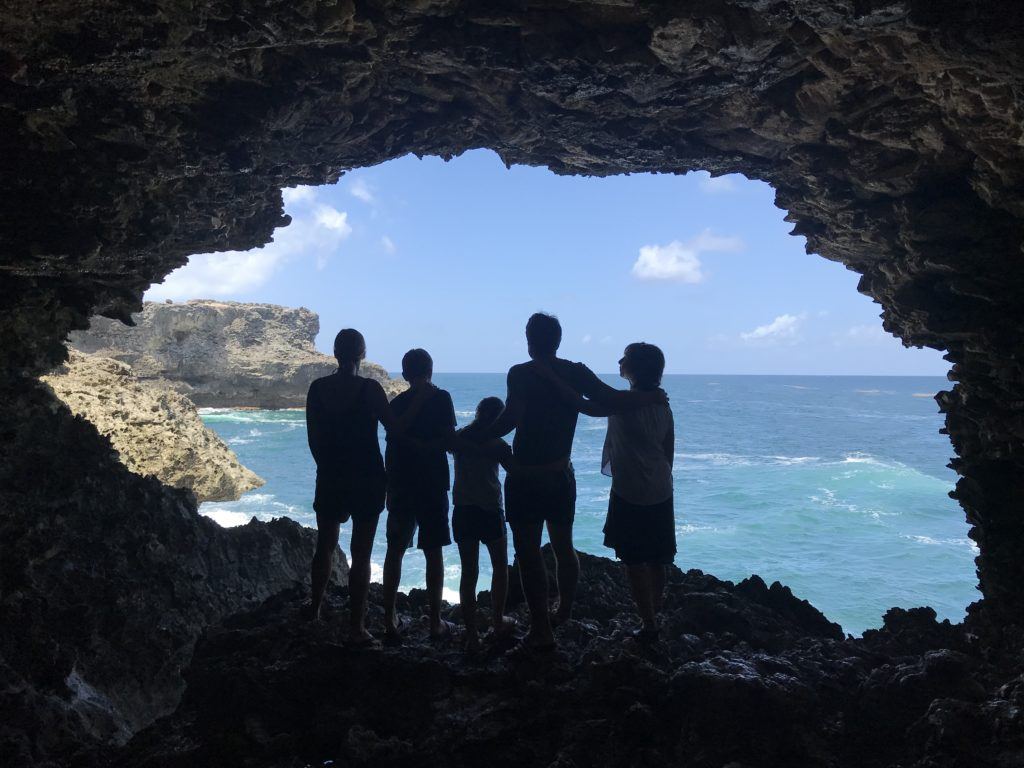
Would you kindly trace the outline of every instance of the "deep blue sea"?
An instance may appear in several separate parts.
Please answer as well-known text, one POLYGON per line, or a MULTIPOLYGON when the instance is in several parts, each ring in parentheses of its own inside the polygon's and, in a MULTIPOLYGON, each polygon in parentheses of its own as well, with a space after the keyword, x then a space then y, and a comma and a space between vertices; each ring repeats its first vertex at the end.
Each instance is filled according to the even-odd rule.
MULTIPOLYGON (((664 379, 676 422, 675 496, 679 567, 698 568, 724 579, 739 580, 755 572, 769 583, 778 579, 853 634, 879 625, 887 608, 932 605, 941 617, 959 622, 967 605, 978 598, 973 560, 977 553, 958 505, 947 496, 956 478, 946 465, 952 453, 933 394, 950 385, 939 377, 805 377, 673 375, 664 379)), ((307 449, 303 411, 202 410, 202 417, 267 484, 236 501, 201 504, 201 512, 227 526, 285 515, 313 527, 312 501, 315 468, 307 449)), ((581 415, 572 454, 579 484, 575 538, 579 550, 606 555, 601 533, 611 482, 599 472, 606 421, 581 415)), ((482 396, 505 394, 504 374, 436 374, 435 383, 451 392, 460 424, 467 423, 482 396)), ((405 558, 403 589, 423 585, 423 557, 413 549, 405 558)), ((456 602, 459 572, 456 548, 446 548, 446 598, 456 602)), ((379 580, 384 552, 384 525, 380 524, 374 554, 374 578, 379 580)), ((487 588, 490 573, 483 567, 479 588, 487 588)), ((343 526, 342 547, 348 549, 348 526, 343 526)), ((606 376, 612 386, 625 386, 621 378, 606 376)))

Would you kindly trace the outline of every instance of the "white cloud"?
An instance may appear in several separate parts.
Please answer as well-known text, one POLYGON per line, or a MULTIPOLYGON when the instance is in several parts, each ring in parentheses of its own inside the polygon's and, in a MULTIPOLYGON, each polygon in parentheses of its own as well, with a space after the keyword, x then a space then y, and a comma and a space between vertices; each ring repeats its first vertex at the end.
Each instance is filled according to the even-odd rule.
POLYGON ((162 284, 153 285, 146 294, 147 300, 211 298, 235 295, 258 287, 266 282, 276 269, 282 257, 270 244, 261 249, 255 249, 245 252, 230 252, 193 255, 186 266, 172 272, 162 284))
POLYGON ((322 269, 352 231, 346 213, 327 205, 320 205, 311 210, 309 205, 317 196, 310 186, 283 190, 292 220, 290 225, 274 230, 273 241, 260 248, 242 252, 237 251, 193 255, 187 264, 171 273, 162 284, 153 285, 146 293, 147 300, 206 298, 225 298, 253 291, 267 283, 282 265, 295 259, 312 257, 318 269, 322 269))
POLYGON ((764 341, 768 342, 785 341, 794 341, 797 337, 798 333, 805 318, 804 314, 796 315, 784 314, 777 317, 770 323, 757 327, 752 331, 739 334, 744 341, 764 341))
POLYGON ((609 335, 605 335, 607 336, 602 337, 600 341, 601 344, 606 345, 611 344, 613 341, 613 337, 609 335))
POLYGON ((837 346, 873 346, 892 343, 895 339, 892 335, 885 331, 881 324, 865 324, 850 327, 846 332, 838 335, 835 342, 837 346))
POLYGON ((363 178, 357 178, 350 186, 349 190, 352 195, 358 199, 368 204, 373 204, 376 200, 375 196, 369 186, 363 178))
POLYGON ((588 333, 583 336, 582 341, 583 344, 589 344, 592 340, 592 335, 588 333))
POLYGON ((319 205, 315 212, 315 219, 317 224, 323 227, 342 233, 342 237, 346 237, 353 231, 347 220, 347 213, 336 209, 329 205, 319 205))
POLYGON ((709 194, 716 194, 732 192, 737 189, 737 180, 744 178, 741 174, 729 174, 712 177, 708 171, 700 171, 696 173, 700 177, 699 185, 702 191, 709 194))
POLYGON ((397 249, 395 244, 392 239, 388 235, 382 236, 380 241, 383 248, 388 254, 394 254, 397 249))
POLYGON ((291 188, 286 188, 282 189, 282 194, 285 206, 292 206, 306 202, 310 202, 314 200, 316 196, 315 187, 309 186, 299 186, 291 188))
POLYGON ((632 268, 633 275, 639 279, 648 280, 669 280, 693 284, 702 282, 705 278, 700 257, 703 252, 718 252, 739 250, 743 246, 742 239, 735 237, 720 237, 706 229, 688 242, 673 241, 665 245, 647 245, 640 248, 638 257, 632 268))

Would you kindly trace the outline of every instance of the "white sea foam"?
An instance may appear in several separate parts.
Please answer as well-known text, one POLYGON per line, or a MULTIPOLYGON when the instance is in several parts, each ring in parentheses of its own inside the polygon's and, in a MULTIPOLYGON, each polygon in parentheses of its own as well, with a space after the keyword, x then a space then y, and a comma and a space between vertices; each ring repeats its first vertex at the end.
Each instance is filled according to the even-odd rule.
POLYGON ((785 387, 793 389, 802 390, 810 390, 815 388, 799 385, 784 385, 785 387))
POLYGON ((903 538, 911 540, 917 543, 926 545, 953 546, 966 546, 976 551, 979 549, 976 543, 969 538, 964 537, 944 538, 935 538, 925 535, 903 535, 903 538))
POLYGON ((786 457, 788 456, 770 456, 769 458, 782 465, 797 465, 820 461, 820 457, 810 456, 786 457))
POLYGON ((911 397, 920 398, 934 398, 937 393, 912 393, 911 397))
POLYGON ((855 389, 855 393, 870 395, 876 395, 881 394, 881 390, 877 389, 855 389))
POLYGON ((253 515, 216 507, 204 508, 200 510, 201 514, 213 520, 222 527, 235 527, 249 523, 253 515))
POLYGON ((370 568, 371 573, 370 578, 371 582, 378 583, 382 583, 383 577, 383 566, 377 562, 371 561, 370 568))

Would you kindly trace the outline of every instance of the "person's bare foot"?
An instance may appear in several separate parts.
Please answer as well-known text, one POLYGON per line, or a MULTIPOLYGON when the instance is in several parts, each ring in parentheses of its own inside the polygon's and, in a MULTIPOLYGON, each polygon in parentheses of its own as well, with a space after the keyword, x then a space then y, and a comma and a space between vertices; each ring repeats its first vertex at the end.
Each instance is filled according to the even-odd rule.
POLYGON ((385 619, 385 639, 389 642, 400 642, 405 632, 408 628, 408 623, 403 617, 391 617, 390 620, 385 619))
POLYGON ((363 627, 361 628, 352 628, 345 640, 345 644, 354 647, 365 647, 373 645, 376 641, 372 634, 363 627))
POLYGON ((510 634, 519 626, 514 618, 507 616, 502 616, 500 622, 493 627, 493 634, 495 638, 502 638, 507 636, 510 634))
POLYGON ((436 624, 432 622, 432 624, 429 635, 432 640, 436 640, 454 636, 456 633, 456 628, 453 623, 444 619, 439 619, 436 624))
POLYGON ((300 619, 306 622, 315 623, 321 621, 320 612, 320 606, 318 605, 314 606, 313 601, 306 601, 300 606, 299 613, 300 619))

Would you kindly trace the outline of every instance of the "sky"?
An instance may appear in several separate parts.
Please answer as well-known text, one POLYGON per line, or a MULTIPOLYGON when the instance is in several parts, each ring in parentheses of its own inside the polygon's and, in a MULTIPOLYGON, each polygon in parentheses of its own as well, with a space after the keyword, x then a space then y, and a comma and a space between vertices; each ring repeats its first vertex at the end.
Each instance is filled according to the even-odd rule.
POLYGON ((274 242, 251 251, 198 255, 147 292, 147 300, 210 298, 308 307, 321 316, 317 348, 329 354, 334 334, 343 326, 360 329, 368 342, 368 358, 395 372, 406 349, 423 346, 434 358, 436 372, 498 372, 527 358, 523 330, 527 317, 536 310, 557 314, 564 328, 560 356, 583 361, 597 372, 614 372, 625 344, 642 340, 662 347, 670 373, 829 375, 945 375, 948 365, 936 350, 907 348, 881 328, 880 307, 855 290, 859 276, 842 265, 805 253, 805 238, 793 236, 769 184, 736 175, 712 178, 704 171, 683 176, 646 174, 600 178, 557 176, 544 168, 505 165, 489 150, 475 150, 449 161, 409 156, 346 174, 336 185, 284 189, 285 208, 293 223, 274 232, 274 242))

